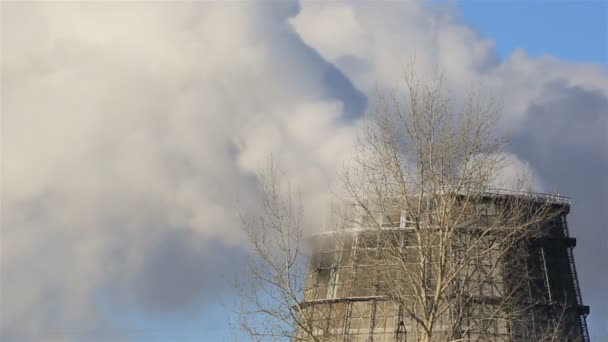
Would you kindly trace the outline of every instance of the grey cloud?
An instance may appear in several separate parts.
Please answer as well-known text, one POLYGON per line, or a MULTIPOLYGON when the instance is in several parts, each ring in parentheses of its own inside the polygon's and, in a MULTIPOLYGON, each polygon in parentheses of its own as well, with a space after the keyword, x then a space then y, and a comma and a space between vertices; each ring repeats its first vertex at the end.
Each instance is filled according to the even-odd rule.
POLYGON ((353 86, 349 79, 348 80, 339 69, 331 65, 327 69, 324 75, 324 81, 329 86, 332 96, 339 99, 344 103, 344 111, 346 115, 346 118, 355 119, 361 117, 365 112, 367 105, 367 98, 358 90, 353 86))
MULTIPOLYGON (((132 298, 133 303, 141 310, 162 314, 192 310, 209 305, 220 305, 219 298, 230 294, 232 281, 242 272, 245 260, 245 254, 240 248, 227 245, 220 238, 206 238, 191 230, 164 227, 156 232, 146 234, 144 246, 128 245, 123 248, 141 248, 141 263, 129 269, 130 273, 125 275, 123 287, 117 287, 118 297, 132 298)), ((110 289, 118 284, 107 283, 110 289)))
POLYGON ((573 201, 573 207, 569 219, 570 233, 578 239, 578 247, 574 250, 584 302, 591 306, 591 314, 588 319, 592 336, 599 339, 608 335, 608 298, 605 294, 605 290, 608 285, 608 261, 605 254, 608 249, 608 230, 605 225, 608 220, 608 96, 597 89, 587 89, 570 85, 563 79, 546 85, 540 98, 530 104, 520 130, 512 136, 512 145, 515 153, 530 162, 543 178, 543 182, 550 191, 558 191, 571 197, 573 201))

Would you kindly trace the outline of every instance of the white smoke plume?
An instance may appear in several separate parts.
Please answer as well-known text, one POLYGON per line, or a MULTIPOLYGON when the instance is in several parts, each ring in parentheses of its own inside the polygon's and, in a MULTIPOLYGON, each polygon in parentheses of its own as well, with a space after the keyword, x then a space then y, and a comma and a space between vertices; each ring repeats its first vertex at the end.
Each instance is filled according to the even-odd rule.
POLYGON ((272 155, 303 190, 309 215, 321 213, 328 197, 328 188, 350 150, 358 121, 376 90, 398 85, 402 67, 414 55, 420 75, 430 74, 437 67, 444 70, 455 98, 471 84, 480 84, 504 99, 505 116, 500 128, 513 139, 513 159, 534 169, 543 184, 551 190, 558 185, 580 203, 573 211, 571 223, 582 250, 576 253, 584 298, 593 303, 590 321, 596 334, 607 333, 600 327, 608 316, 602 284, 607 284, 606 265, 596 254, 604 252, 608 235, 600 226, 608 217, 596 208, 607 207, 608 167, 607 118, 608 72, 601 66, 565 63, 553 58, 529 58, 523 50, 502 61, 495 54, 492 41, 481 39, 475 31, 458 21, 457 10, 447 5, 429 5, 422 3, 210 3, 134 2, 65 3, 2 2, 1 122, 2 126, 0 340, 77 340, 86 329, 112 329, 100 302, 114 302, 147 313, 165 314, 209 305, 230 286, 217 274, 239 263, 242 244, 236 207, 255 200, 254 173, 272 155))

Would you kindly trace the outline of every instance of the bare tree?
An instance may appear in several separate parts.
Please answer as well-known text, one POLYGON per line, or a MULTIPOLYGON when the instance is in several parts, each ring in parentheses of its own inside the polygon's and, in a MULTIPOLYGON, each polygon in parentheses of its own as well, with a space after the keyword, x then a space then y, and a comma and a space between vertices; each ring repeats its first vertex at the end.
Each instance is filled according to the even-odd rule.
MULTIPOLYGON (((306 249, 306 242, 304 238, 304 228, 303 209, 300 193, 291 189, 291 185, 285 180, 276 164, 270 161, 269 168, 258 174, 258 181, 260 197, 260 207, 257 215, 241 215, 244 230, 251 245, 248 263, 248 279, 236 283, 240 301, 238 309, 237 328, 253 341, 267 341, 304 340, 321 341, 316 335, 315 321, 319 321, 319 313, 306 311, 303 303, 309 259, 306 249)), ((326 317, 321 321, 328 321, 326 317)))
POLYGON ((534 194, 531 178, 515 177, 507 191, 494 188, 495 182, 506 166, 504 142, 495 135, 500 109, 493 103, 474 93, 458 108, 444 93, 441 75, 427 82, 419 82, 410 68, 405 71, 406 94, 402 97, 397 91, 381 96, 358 140, 356 158, 343 174, 343 188, 338 197, 343 205, 335 213, 337 218, 331 227, 309 239, 304 235, 302 204, 289 188, 285 189, 275 167, 260 175, 262 211, 258 218, 242 220, 254 252, 250 261, 250 283, 240 287, 244 304, 240 313, 240 326, 252 340, 359 341, 548 341, 577 340, 577 333, 566 335, 573 323, 566 294, 552 297, 543 248, 537 246, 544 237, 559 234, 560 221, 570 205, 559 196, 534 194), (308 242, 312 242, 312 250, 308 253, 308 242))
POLYGON ((360 273, 358 278, 376 287, 366 295, 379 295, 399 305, 399 323, 404 325, 410 341, 513 340, 516 336, 526 341, 527 323, 523 318, 546 299, 528 288, 535 283, 528 266, 531 257, 527 256, 529 243, 542 236, 548 223, 561 215, 564 208, 556 196, 533 194, 531 179, 516 177, 508 191, 495 189, 493 185, 505 166, 504 142, 494 136, 500 109, 493 103, 473 93, 459 110, 455 108, 443 91, 441 74, 428 82, 417 81, 410 67, 404 74, 408 95, 401 98, 395 93, 382 97, 358 143, 359 150, 353 167, 347 169, 343 177, 345 188, 344 201, 358 213, 345 218, 358 227, 365 227, 368 231, 358 239, 370 239, 368 253, 359 253, 359 264, 369 265, 369 271, 360 273))

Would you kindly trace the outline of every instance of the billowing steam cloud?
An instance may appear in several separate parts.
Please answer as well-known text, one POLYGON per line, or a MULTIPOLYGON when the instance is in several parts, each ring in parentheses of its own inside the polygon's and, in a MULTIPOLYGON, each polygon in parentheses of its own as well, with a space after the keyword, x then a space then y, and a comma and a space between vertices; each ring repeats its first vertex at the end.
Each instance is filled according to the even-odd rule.
POLYGON ((597 66, 567 64, 551 58, 530 59, 520 50, 503 62, 494 53, 493 44, 456 20, 453 8, 420 4, 272 3, 12 3, 2 3, 2 195, 0 339, 41 338, 78 338, 78 331, 108 326, 102 303, 115 303, 147 313, 173 313, 209 305, 227 289, 226 279, 215 275, 238 265, 243 252, 236 208, 255 199, 254 173, 271 153, 302 188, 313 217, 322 211, 328 187, 350 149, 358 122, 375 90, 397 85, 402 65, 414 55, 421 74, 428 74, 437 66, 444 70, 454 93, 477 82, 504 98, 505 116, 501 128, 513 139, 513 159, 534 168, 547 190, 558 189, 576 198, 571 224, 581 247, 576 253, 585 300, 593 301, 591 321, 596 334, 607 333, 601 327, 608 317, 606 298, 601 292, 608 279, 605 259, 596 255, 606 250, 607 232, 600 224, 607 222, 608 164, 607 71, 597 66))

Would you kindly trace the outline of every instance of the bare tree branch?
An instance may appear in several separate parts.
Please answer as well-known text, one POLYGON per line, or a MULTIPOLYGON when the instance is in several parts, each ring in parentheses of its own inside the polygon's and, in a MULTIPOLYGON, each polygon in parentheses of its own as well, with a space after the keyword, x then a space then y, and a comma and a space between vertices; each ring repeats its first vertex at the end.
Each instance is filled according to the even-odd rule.
POLYGON ((254 251, 249 270, 254 284, 244 289, 250 305, 240 316, 254 320, 243 320, 243 330, 254 340, 348 341, 353 340, 406 341, 555 341, 580 340, 581 329, 570 299, 552 294, 556 287, 549 279, 542 241, 559 235, 559 222, 570 206, 555 195, 534 194, 532 179, 518 174, 509 190, 494 189, 494 183, 507 164, 503 140, 495 135, 500 109, 493 100, 472 92, 462 105, 455 105, 443 90, 443 75, 439 74, 426 83, 416 78, 412 66, 404 69, 405 95, 396 90, 380 95, 358 138, 353 163, 342 172, 343 191, 337 195, 342 205, 335 213, 334 225, 312 238, 312 259, 303 256, 305 241, 301 200, 280 179, 274 166, 260 175, 262 212, 257 219, 242 219, 254 251))

